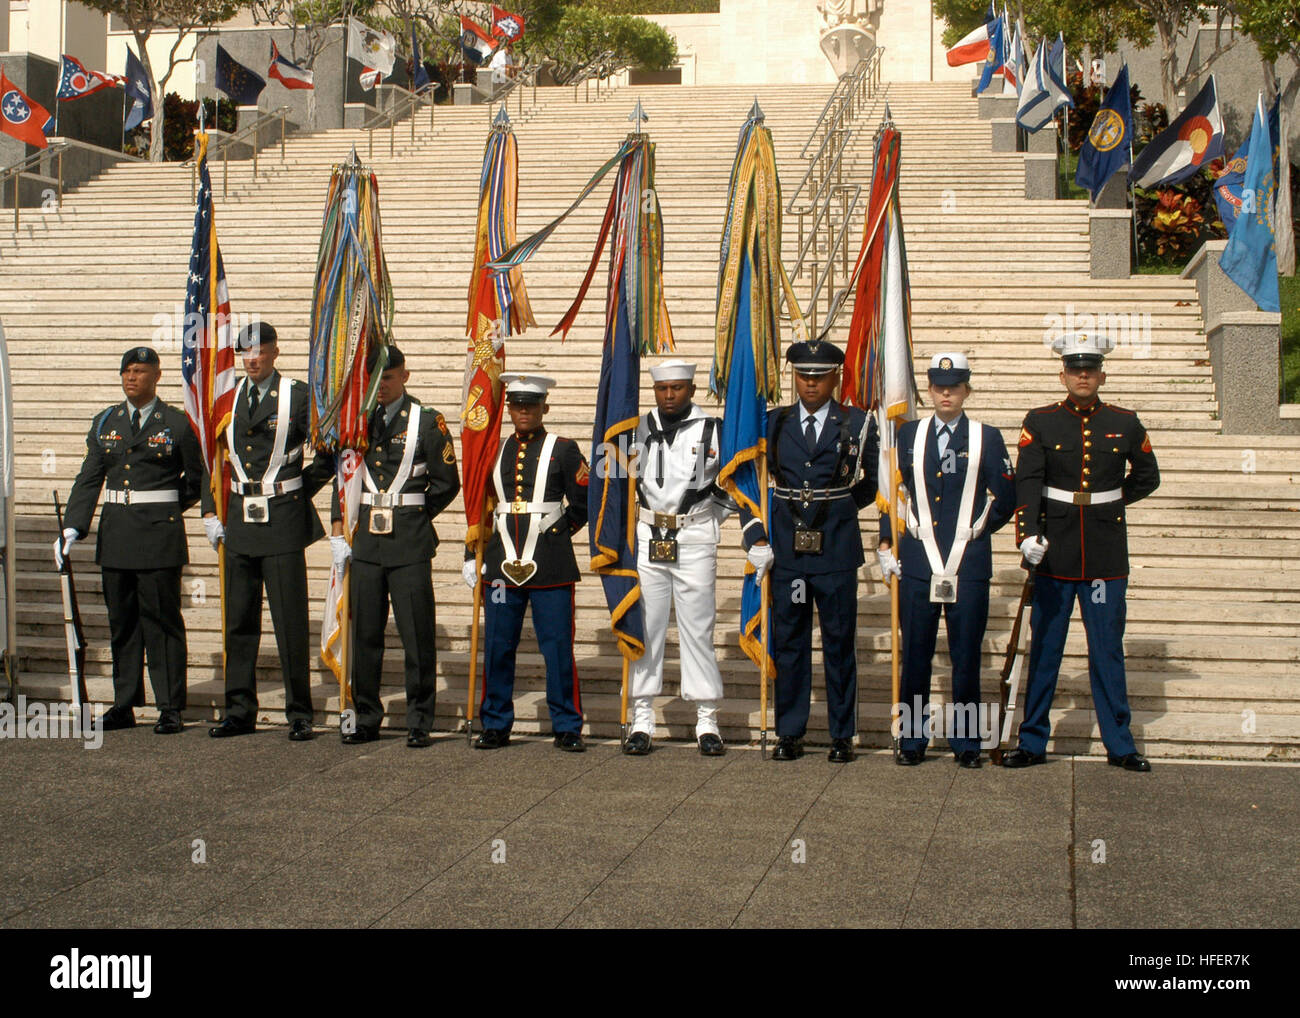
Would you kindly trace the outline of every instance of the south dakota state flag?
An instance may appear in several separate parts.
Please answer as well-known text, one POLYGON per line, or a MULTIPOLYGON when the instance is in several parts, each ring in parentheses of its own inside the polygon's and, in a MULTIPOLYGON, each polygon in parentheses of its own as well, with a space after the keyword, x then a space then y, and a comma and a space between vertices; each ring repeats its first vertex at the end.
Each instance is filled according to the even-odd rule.
POLYGON ((1250 136, 1242 191, 1243 203, 1225 249, 1219 260, 1220 267, 1256 304, 1261 311, 1280 312, 1280 299, 1277 264, 1274 203, 1276 187, 1272 158, 1273 146, 1261 94, 1250 136))

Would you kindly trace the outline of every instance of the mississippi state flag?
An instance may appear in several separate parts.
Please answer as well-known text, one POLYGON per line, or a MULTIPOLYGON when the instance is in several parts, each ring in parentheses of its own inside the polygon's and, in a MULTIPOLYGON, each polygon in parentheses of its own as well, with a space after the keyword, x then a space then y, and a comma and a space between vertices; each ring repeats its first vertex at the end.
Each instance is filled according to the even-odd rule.
POLYGON ((50 114, 39 104, 29 98, 8 80, 0 68, 0 131, 37 148, 44 148, 49 145, 43 130, 53 122, 50 114))
POLYGON ((998 20, 991 3, 984 24, 973 30, 946 52, 947 65, 954 67, 984 61, 990 57, 991 27, 998 20))
POLYGON ((493 50, 495 45, 491 37, 484 29, 471 19, 462 15, 460 19, 462 31, 461 42, 462 53, 466 60, 477 65, 486 62, 493 50))
POLYGON ((66 55, 61 55, 60 68, 60 83, 55 97, 60 100, 70 100, 87 96, 106 88, 123 86, 126 82, 123 77, 102 72, 88 71, 76 58, 66 55))
POLYGON ((516 42, 524 36, 524 18, 494 5, 492 5, 492 32, 493 36, 512 42, 516 42))
POLYGON ((1215 79, 1212 73, 1208 82, 1180 115, 1145 147, 1133 163, 1131 178, 1136 186, 1148 188, 1165 183, 1176 183, 1191 176, 1212 160, 1222 157, 1224 150, 1224 130, 1219 108, 1215 79))
POLYGON ((271 41, 271 64, 268 70, 268 78, 280 81, 287 89, 313 89, 313 73, 293 63, 282 56, 278 50, 276 43, 271 41))

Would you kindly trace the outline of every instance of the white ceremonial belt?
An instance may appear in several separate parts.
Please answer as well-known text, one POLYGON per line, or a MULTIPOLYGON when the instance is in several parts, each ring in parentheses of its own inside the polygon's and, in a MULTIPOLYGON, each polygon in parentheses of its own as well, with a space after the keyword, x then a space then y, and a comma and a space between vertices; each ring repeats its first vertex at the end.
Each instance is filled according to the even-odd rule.
POLYGON ((404 494, 386 492, 373 492, 363 491, 360 500, 361 504, 382 508, 425 506, 425 496, 424 492, 404 494))
POLYGON ((541 529, 548 529, 561 519, 563 515, 563 502, 558 501, 548 502, 529 502, 521 500, 514 500, 504 503, 499 503, 494 513, 499 519, 513 515, 522 515, 541 516, 540 525, 541 529))
POLYGON ((659 512, 643 507, 639 508, 639 522, 661 529, 676 530, 709 520, 714 518, 713 510, 706 506, 681 515, 659 512))
POLYGON ((123 505, 144 504, 166 504, 179 502, 179 493, 176 489, 149 491, 140 491, 113 489, 106 489, 104 495, 105 504, 119 504, 123 505))
POLYGON ((1113 489, 1105 491, 1088 492, 1084 491, 1071 491, 1044 485, 1042 490, 1044 497, 1055 501, 1069 503, 1079 506, 1083 506, 1110 503, 1121 500, 1123 496, 1123 489, 1113 489))
POLYGON ((281 482, 244 482, 234 481, 231 485, 232 492, 244 496, 255 495, 276 496, 300 490, 303 486, 302 476, 298 476, 281 482))

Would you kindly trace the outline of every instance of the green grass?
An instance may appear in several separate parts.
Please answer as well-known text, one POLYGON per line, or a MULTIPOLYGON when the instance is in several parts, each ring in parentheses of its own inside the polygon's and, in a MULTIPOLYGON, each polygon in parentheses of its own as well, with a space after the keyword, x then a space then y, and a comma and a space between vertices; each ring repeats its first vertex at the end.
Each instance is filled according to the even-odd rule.
POLYGON ((1086 188, 1078 187, 1075 183, 1078 159, 1078 153, 1067 152, 1061 161, 1064 165, 1064 179, 1061 179, 1061 171, 1058 170, 1058 189, 1061 199, 1081 199, 1088 200, 1090 196, 1086 188))
POLYGON ((1282 369, 1282 401, 1288 403, 1300 403, 1300 276, 1279 277, 1280 289, 1282 369))

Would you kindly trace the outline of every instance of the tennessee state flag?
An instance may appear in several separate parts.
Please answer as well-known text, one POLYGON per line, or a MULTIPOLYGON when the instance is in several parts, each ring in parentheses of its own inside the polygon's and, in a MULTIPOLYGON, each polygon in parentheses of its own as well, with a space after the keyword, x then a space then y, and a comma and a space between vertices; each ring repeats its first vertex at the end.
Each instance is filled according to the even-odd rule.
POLYGON ((0 131, 37 148, 44 148, 49 145, 43 130, 53 121, 50 114, 39 104, 32 100, 8 80, 0 68, 0 131))

